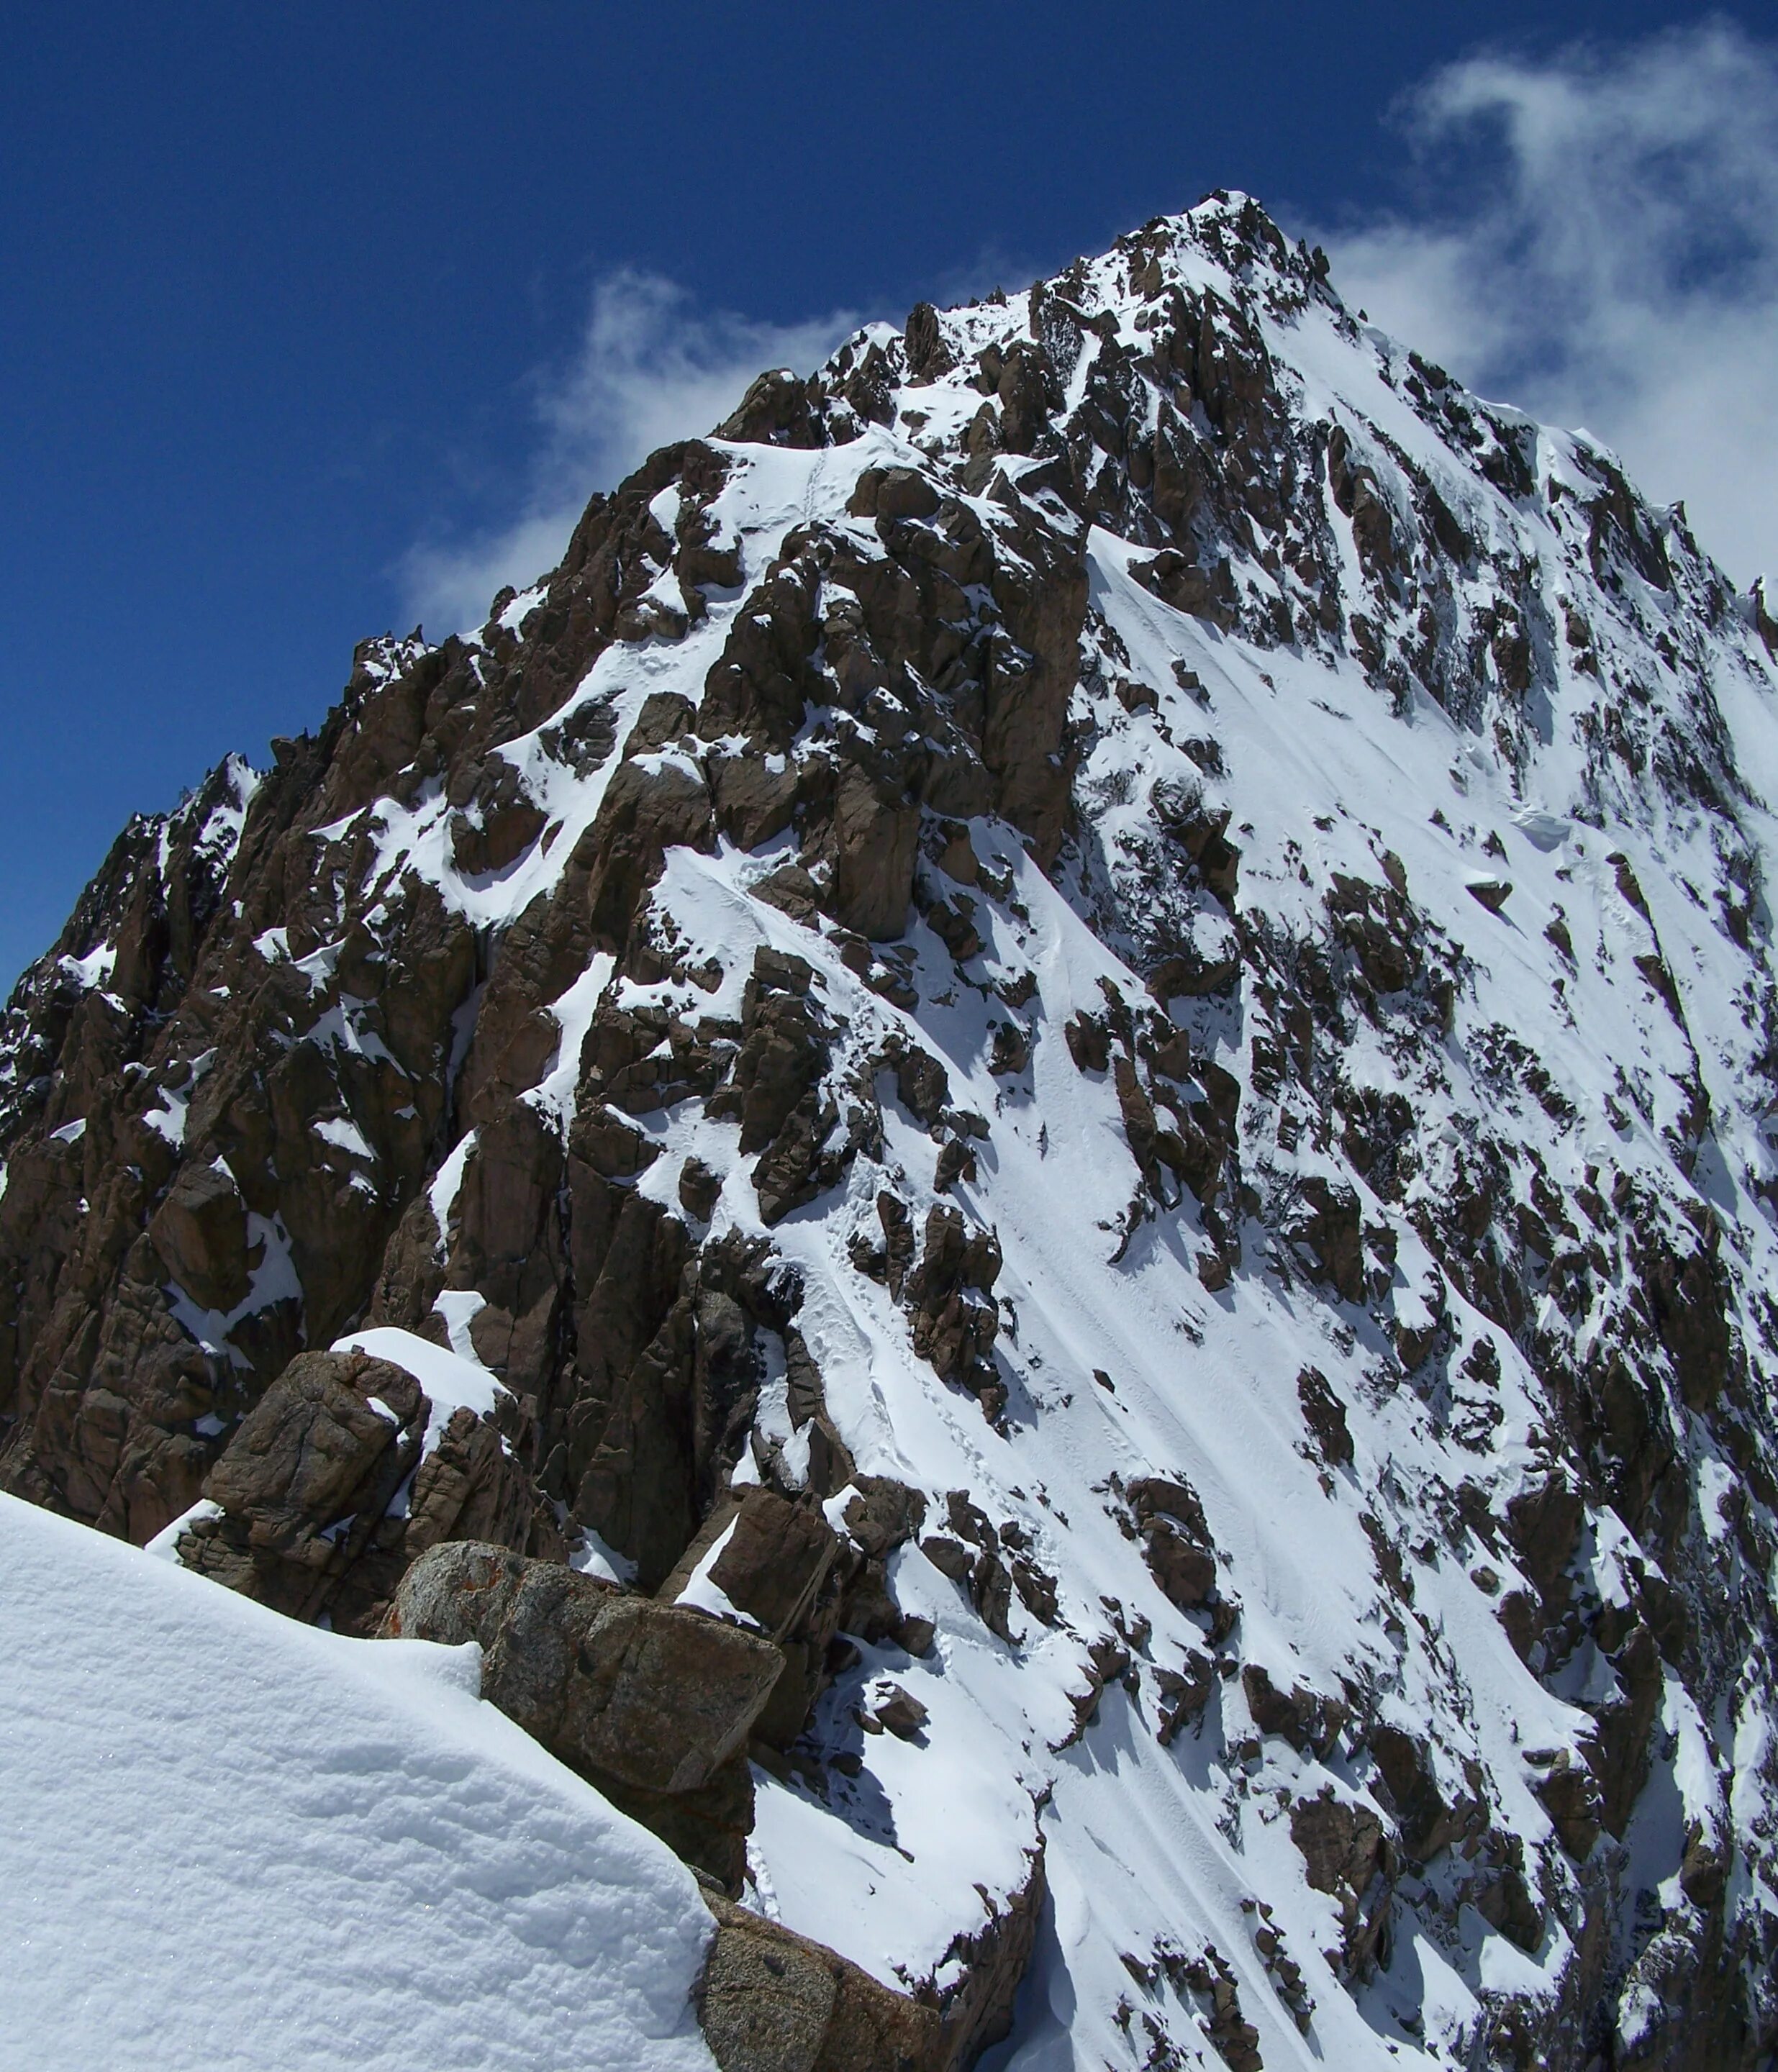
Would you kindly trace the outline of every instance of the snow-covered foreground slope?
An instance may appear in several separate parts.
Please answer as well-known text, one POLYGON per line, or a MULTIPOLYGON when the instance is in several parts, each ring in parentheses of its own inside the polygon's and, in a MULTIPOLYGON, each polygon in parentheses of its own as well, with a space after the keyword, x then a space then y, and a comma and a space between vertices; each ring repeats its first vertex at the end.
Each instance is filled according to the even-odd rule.
POLYGON ((346 2066, 392 2072, 627 2067, 709 2072, 690 1996, 714 1927, 689 1872, 476 1696, 477 1650, 350 1639, 303 1627, 80 1527, 0 1496, 0 2063, 21 2072, 317 2072, 346 2066))
POLYGON ((130 829, 60 944, 15 996, 0 1048, 0 1483, 137 1540, 184 1516, 180 1559, 297 1617, 371 1632, 413 1563, 442 1539, 488 1541, 738 1622, 783 1654, 772 1697, 683 1789, 619 1747, 630 1807, 746 1901, 983 2034, 1023 1973, 1009 2062, 1024 2067, 1517 2066, 1751 2072, 1777 2046, 1778 983, 1770 889, 1778 862, 1778 630, 1593 443, 1481 401, 1357 317, 1250 201, 1220 196, 1030 290, 860 334, 809 382, 768 374, 713 438, 665 450, 586 513, 559 568, 464 641, 368 643, 343 704, 261 779, 226 769, 179 816, 130 829))

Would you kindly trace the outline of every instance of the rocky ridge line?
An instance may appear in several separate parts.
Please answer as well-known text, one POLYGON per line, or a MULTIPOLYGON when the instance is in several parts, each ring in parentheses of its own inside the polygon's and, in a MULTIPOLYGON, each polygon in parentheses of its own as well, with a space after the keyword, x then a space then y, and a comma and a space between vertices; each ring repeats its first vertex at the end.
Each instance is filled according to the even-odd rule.
POLYGON ((721 1758, 664 1779, 570 1739, 571 1758, 720 1884, 915 1998, 950 2008, 992 1978, 996 2027, 1028 1958, 1027 2031, 1062 2020, 1084 2061, 1753 2066, 1773 2045, 1772 1266, 1771 625, 1599 449, 1484 402, 1356 319, 1253 203, 1223 195, 1006 300, 863 332, 809 381, 770 373, 713 438, 665 449, 582 518, 561 566, 464 641, 367 643, 341 705, 259 780, 229 765, 165 824, 136 824, 9 1009, 1 1066, 0 1482, 132 1539, 174 1531, 184 1560, 294 1614, 375 1632, 426 1564, 492 1542, 625 1618, 770 1650, 771 1690, 735 1702, 721 1758))

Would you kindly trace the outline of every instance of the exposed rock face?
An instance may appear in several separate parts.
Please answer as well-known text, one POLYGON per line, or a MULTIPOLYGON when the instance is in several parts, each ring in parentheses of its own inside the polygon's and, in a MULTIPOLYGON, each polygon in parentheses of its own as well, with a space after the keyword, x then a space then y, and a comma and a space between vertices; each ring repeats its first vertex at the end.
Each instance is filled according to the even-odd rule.
POLYGON ((0 1486, 140 1541, 184 1515, 181 1558, 298 1616, 482 1639, 491 1696, 793 1938, 742 1921, 706 1995, 738 2063, 883 2063, 977 2047, 1009 2014, 1092 2062, 1743 2068, 1778 2048, 1778 1733, 1774 1730, 1778 1016, 1764 745, 1778 684, 1769 623, 1595 447, 1483 402, 1356 319, 1253 203, 1219 195, 1019 296, 861 332, 811 378, 765 375, 717 434, 665 449, 585 513, 559 567, 464 640, 367 643, 340 705, 261 776, 231 762, 175 815, 130 828, 0 1026, 0 1486))
POLYGON ((706 1614, 656 1603, 554 1562, 529 1561, 504 1549, 472 1542, 448 1542, 425 1553, 406 1573, 387 1616, 389 1634, 457 1644, 473 1638, 484 1648, 483 1696, 645 1823, 662 1830, 697 1866, 738 1892, 745 1871, 744 1836, 751 1825, 751 1783, 739 1758, 784 1667, 784 1658, 771 1642, 706 1614))
POLYGON ((698 2012, 705 2037, 722 2072, 943 2072, 952 2062, 937 2012, 886 1988, 829 1950, 737 1906, 712 1900, 718 1927, 700 1988, 698 2012))
POLYGON ((426 1400, 410 1375, 396 1366, 358 1354, 299 1355, 246 1416, 204 1484, 204 1494, 222 1515, 197 1521, 187 1538, 187 1564, 298 1617, 313 1617, 378 1524, 418 1457, 426 1400))

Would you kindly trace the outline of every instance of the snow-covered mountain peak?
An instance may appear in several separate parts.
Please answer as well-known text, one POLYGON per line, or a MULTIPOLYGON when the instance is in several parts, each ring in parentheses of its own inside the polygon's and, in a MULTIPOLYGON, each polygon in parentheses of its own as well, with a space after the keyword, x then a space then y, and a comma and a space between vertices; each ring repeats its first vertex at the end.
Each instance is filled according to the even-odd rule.
POLYGON ((933 2006, 964 2056, 1010 2021, 1018 2065, 1746 2064, 1772 2047, 1773 1271, 1778 1052, 1768 881, 1778 774, 1771 625, 1598 446, 1480 399, 1359 319, 1247 197, 1220 195, 1016 295, 862 331, 809 380, 770 372, 711 438, 666 448, 586 513, 559 567, 462 641, 367 645, 344 702, 249 790, 192 926, 167 868, 126 845, 13 1005, 1 1244, 11 1262, 6 1486, 138 1540, 170 1529, 186 1564, 299 1616, 372 1631, 430 1548, 487 1541, 767 1638, 787 1666, 728 1766, 670 1789, 584 1753, 593 1781, 751 1905, 933 2006))

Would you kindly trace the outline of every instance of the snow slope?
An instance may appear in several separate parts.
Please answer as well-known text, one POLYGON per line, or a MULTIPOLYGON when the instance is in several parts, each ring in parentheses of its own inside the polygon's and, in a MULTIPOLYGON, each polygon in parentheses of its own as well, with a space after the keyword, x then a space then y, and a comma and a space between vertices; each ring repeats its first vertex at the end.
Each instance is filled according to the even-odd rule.
POLYGON ((721 436, 663 454, 588 517, 556 575, 441 650, 394 646, 249 816, 228 906, 159 1020, 131 1022, 127 925, 72 928, 56 981, 76 1001, 53 1077, 47 1009, 14 1045, 41 1120, 6 1142, 22 1344, 15 1484, 141 1536, 187 1503, 228 1430, 299 1343, 355 1342, 401 1360, 447 1404, 505 1404, 542 1515, 628 1564, 625 1431, 707 1379, 702 1294, 734 1308, 736 1257, 769 1259, 773 1286, 743 1318, 712 1482, 764 1482, 844 1528, 854 1472, 918 1493, 924 1524, 889 1556, 886 1590, 932 1647, 850 1640, 796 1741, 757 1772, 750 1900, 894 1984, 951 1986, 1045 1852, 1050 1897, 1008 2062, 1027 2072, 1118 2066, 1485 2065, 1751 2066, 1778 2035, 1778 981, 1768 890, 1778 864, 1778 633, 1595 445, 1481 401, 1356 318, 1249 202, 1221 196, 1031 290, 859 335, 808 385, 770 376, 721 436), (285 1216, 302 1288, 266 1276, 201 1342, 143 1231, 164 1215, 175 1141, 285 1216), (794 968, 807 1009, 809 1188, 796 1194, 740 1120, 763 973, 794 968), (987 1350, 943 1375, 887 1245, 950 1213, 996 1265, 958 1295, 987 1350), (1208 1595, 1155 1558, 1157 1487, 1216 1576, 1208 1595), (911 826, 887 920, 853 893, 911 826), (790 1391, 791 1352, 838 1440, 821 1463, 790 1391), (892 1682, 927 1716, 908 1737, 863 1725, 892 1682))
POLYGON ((710 2066, 689 1997, 713 1926, 687 1870, 476 1696, 478 1651, 347 1639, 298 1626, 157 1559, 0 1496, 0 1654, 7 1666, 0 1714, 0 2065, 20 2072, 306 2072, 346 2065, 387 2072, 626 2066, 673 2072, 710 2066))

